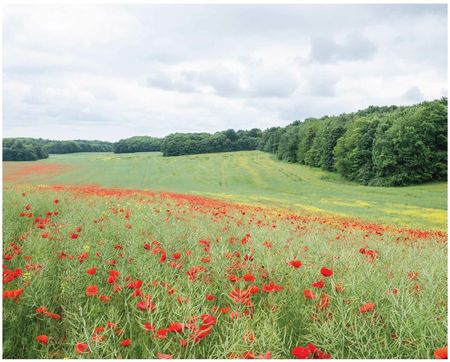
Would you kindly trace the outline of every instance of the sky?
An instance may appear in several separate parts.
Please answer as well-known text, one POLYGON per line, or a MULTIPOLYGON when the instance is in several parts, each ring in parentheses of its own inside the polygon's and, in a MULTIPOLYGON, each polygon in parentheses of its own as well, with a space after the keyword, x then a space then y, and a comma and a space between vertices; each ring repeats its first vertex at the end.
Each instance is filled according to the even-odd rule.
POLYGON ((51 139, 95 139, 113 141, 137 135, 163 136, 175 132, 214 132, 230 128, 239 129, 264 128, 286 125, 296 120, 355 111, 371 105, 411 104, 447 96, 447 5, 180 5, 8 5, 4 7, 3 32, 3 137, 39 137, 51 139))

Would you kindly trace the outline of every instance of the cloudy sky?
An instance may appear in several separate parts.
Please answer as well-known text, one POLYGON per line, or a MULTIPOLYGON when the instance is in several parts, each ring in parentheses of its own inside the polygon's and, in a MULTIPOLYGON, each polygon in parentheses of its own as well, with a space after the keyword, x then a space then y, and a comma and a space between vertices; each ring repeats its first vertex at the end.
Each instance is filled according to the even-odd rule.
POLYGON ((114 141, 135 135, 164 136, 173 132, 215 131, 231 128, 239 129, 260 128, 282 125, 309 117, 353 111, 372 105, 410 104, 447 96, 447 5, 143 5, 73 5, 7 6, 4 10, 3 45, 3 129, 5 137, 25 136, 58 139, 98 139, 114 141))

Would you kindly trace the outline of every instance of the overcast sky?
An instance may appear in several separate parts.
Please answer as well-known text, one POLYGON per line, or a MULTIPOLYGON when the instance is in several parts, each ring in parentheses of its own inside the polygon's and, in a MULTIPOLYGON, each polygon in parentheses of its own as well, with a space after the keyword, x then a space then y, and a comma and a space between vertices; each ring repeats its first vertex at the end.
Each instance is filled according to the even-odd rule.
POLYGON ((4 7, 3 50, 3 137, 23 136, 56 139, 97 139, 114 141, 135 135, 164 136, 173 132, 219 131, 229 128, 239 129, 262 128, 282 125, 309 117, 352 111, 374 105, 411 104, 447 96, 447 5, 117 5, 48 5, 32 6, 4 7))

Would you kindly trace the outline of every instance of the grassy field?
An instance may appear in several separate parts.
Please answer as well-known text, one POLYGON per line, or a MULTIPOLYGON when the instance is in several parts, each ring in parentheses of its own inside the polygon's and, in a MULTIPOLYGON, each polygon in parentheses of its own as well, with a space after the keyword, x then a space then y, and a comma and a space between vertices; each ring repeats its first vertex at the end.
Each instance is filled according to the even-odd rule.
POLYGON ((164 158, 158 153, 114 154, 107 153, 52 155, 49 159, 28 163, 7 162, 3 164, 6 184, 27 182, 41 184, 95 184, 108 187, 120 187, 195 194, 232 201, 287 209, 308 214, 323 213, 359 218, 373 222, 429 229, 438 229, 445 230, 447 226, 447 183, 440 183, 398 188, 387 188, 362 186, 344 181, 338 175, 317 169, 277 161, 272 155, 255 151, 198 155, 164 158), (60 165, 53 169, 52 164, 60 165), (27 171, 22 168, 32 167, 27 171))
MULTIPOLYGON (((314 358, 431 358, 447 345, 447 234, 392 230, 375 225, 342 222, 338 219, 311 219, 277 210, 247 206, 199 197, 83 187, 28 186, 9 183, 3 193, 3 358, 10 358, 314 358)), ((269 185, 281 187, 281 181, 271 181, 270 175, 285 174, 285 185, 302 184, 319 194, 320 187, 306 180, 317 176, 315 171, 305 172, 303 182, 288 172, 295 167, 271 161, 278 171, 262 166, 251 171, 249 163, 268 159, 266 155, 250 153, 233 160, 231 155, 200 156, 211 161, 197 174, 181 175, 194 167, 182 158, 163 160, 154 155, 138 155, 139 163, 125 167, 125 156, 115 158, 111 155, 85 155, 61 157, 59 161, 71 162, 80 175, 73 181, 121 183, 128 187, 151 186, 152 180, 163 188, 163 168, 169 168, 175 174, 167 178, 167 184, 176 187, 175 179, 191 180, 183 186, 197 191, 209 184, 219 190, 246 180, 239 190, 249 197, 253 184, 269 193, 269 185), (221 168, 212 162, 222 156, 236 171, 213 175, 221 168), (222 179, 222 186, 213 184, 222 179), (138 175, 147 175, 143 181, 138 175)), ((321 180, 321 184, 338 188, 338 183, 321 180)), ((342 185, 348 194, 356 186, 342 185)), ((60 177, 70 183, 69 173, 60 177)))

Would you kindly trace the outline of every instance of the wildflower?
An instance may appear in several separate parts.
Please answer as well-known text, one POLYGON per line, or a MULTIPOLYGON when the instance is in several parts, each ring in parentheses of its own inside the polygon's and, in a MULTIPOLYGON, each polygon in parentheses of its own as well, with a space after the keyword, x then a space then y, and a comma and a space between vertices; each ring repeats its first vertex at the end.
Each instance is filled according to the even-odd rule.
POLYGON ((46 345, 48 344, 48 336, 46 335, 40 335, 36 337, 37 342, 41 344, 46 345))
POLYGON ((86 296, 90 297, 92 296, 96 296, 98 293, 98 287, 96 285, 92 285, 87 287, 86 288, 86 296))
POLYGON ((320 271, 323 276, 325 277, 329 277, 333 275, 333 271, 332 270, 325 267, 322 267, 320 271))
POLYGON ((96 267, 93 267, 88 269, 87 268, 86 273, 89 275, 95 275, 97 270, 96 267))
POLYGON ((243 276, 243 280, 247 282, 254 282, 255 278, 255 277, 252 273, 248 273, 244 275, 243 276))
POLYGON ((434 353, 434 357, 437 359, 448 359, 448 346, 444 346, 446 347, 436 349, 434 353))
POLYGON ((363 314, 370 311, 374 310, 374 309, 376 305, 373 303, 367 303, 365 304, 360 306, 360 313, 363 314))
POLYGON ((121 346, 126 347, 130 346, 131 344, 131 339, 125 339, 121 341, 120 344, 121 346))
POLYGON ((302 266, 302 262, 299 260, 290 260, 288 264, 293 267, 297 269, 298 268, 301 266, 302 266))
POLYGON ((324 281, 322 280, 318 280, 320 281, 314 282, 312 283, 312 287, 320 289, 324 287, 324 281))
POLYGON ((271 281, 269 284, 265 285, 264 284, 262 288, 264 292, 278 292, 284 289, 282 286, 276 284, 271 281))
POLYGON ((75 353, 80 354, 85 352, 88 348, 88 344, 86 343, 77 342, 74 349, 75 353))
POLYGON ((311 290, 307 289, 305 291, 304 289, 304 294, 305 298, 310 299, 314 299, 315 297, 314 293, 311 290))

